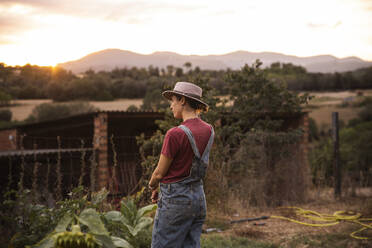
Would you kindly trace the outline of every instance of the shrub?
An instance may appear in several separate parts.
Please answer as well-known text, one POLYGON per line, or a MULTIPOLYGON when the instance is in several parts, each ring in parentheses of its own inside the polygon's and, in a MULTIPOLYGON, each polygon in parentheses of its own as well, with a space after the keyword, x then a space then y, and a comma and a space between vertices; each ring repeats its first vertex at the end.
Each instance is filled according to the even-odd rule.
POLYGON ((309 141, 311 142, 319 139, 319 135, 318 135, 319 133, 318 128, 316 122, 313 118, 310 117, 309 120, 309 141))
POLYGON ((62 247, 123 247, 125 248, 148 247, 151 242, 151 234, 149 226, 152 222, 152 218, 144 216, 156 209, 156 205, 149 205, 137 210, 133 202, 122 202, 122 212, 112 211, 105 213, 105 209, 112 209, 110 204, 106 202, 108 192, 105 188, 98 192, 93 192, 90 194, 84 194, 87 192, 81 185, 69 193, 69 197, 57 203, 55 207, 49 208, 44 205, 37 204, 38 200, 34 192, 27 190, 20 192, 10 191, 4 194, 5 199, 0 205, 0 232, 4 234, 0 239, 6 247, 39 247, 47 248, 62 247), (109 228, 117 224, 126 232, 109 232, 109 228), (126 223, 114 223, 117 217, 126 223), (115 219, 107 218, 109 216, 115 219))
POLYGON ((12 100, 12 97, 8 94, 4 92, 0 91, 0 106, 7 106, 9 105, 11 100, 12 100))
POLYGON ((136 112, 134 111, 139 111, 139 108, 136 106, 132 104, 133 105, 130 105, 127 109, 127 111, 131 111, 136 112))
POLYGON ((372 121, 372 102, 367 104, 366 104, 362 110, 358 115, 361 120, 364 121, 372 121))
POLYGON ((71 103, 44 103, 39 105, 35 107, 30 115, 25 121, 32 122, 36 122, 57 119, 75 115, 97 111, 100 110, 87 102, 73 102, 71 103))
POLYGON ((12 112, 8 109, 3 109, 5 110, 0 110, 0 121, 10 122, 12 118, 12 112))

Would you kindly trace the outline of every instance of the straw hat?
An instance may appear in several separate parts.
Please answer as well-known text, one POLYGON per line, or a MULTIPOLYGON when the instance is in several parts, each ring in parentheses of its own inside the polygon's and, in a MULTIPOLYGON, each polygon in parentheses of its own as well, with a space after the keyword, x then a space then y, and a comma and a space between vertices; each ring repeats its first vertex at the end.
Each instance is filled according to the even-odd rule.
POLYGON ((204 102, 201 100, 202 94, 202 88, 192 83, 186 82, 177 82, 173 90, 168 90, 163 92, 162 94, 166 99, 171 100, 173 94, 174 95, 178 95, 186 97, 194 100, 198 102, 203 106, 203 110, 207 110, 208 109, 208 105, 204 102))

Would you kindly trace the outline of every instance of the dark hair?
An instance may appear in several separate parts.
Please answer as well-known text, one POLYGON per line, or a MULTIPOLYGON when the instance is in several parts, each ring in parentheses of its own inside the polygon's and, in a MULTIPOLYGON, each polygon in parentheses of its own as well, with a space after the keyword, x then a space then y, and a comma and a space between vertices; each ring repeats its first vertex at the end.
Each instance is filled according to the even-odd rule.
MULTIPOLYGON (((191 99, 187 97, 185 97, 185 100, 192 109, 197 110, 203 110, 204 105, 199 102, 195 100, 191 99)), ((185 96, 178 95, 174 95, 176 96, 178 101, 179 101, 185 96)))

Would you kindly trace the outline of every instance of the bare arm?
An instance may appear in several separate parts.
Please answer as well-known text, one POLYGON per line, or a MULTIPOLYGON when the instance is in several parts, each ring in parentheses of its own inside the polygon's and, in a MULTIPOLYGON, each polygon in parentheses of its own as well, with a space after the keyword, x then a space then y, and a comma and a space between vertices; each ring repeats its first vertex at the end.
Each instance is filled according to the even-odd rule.
POLYGON ((149 187, 153 190, 154 190, 157 188, 160 181, 166 174, 173 159, 167 157, 162 154, 161 153, 160 158, 158 164, 152 175, 149 183, 149 187))

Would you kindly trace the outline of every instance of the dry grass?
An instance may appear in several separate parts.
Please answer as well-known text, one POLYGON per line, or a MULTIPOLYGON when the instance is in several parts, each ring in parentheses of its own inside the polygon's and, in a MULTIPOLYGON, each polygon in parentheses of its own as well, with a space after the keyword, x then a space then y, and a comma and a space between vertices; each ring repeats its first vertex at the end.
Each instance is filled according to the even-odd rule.
POLYGON ((332 112, 339 112, 339 119, 346 124, 352 119, 357 117, 360 108, 348 107, 340 107, 339 105, 347 98, 351 97, 355 97, 354 99, 360 100, 362 97, 357 96, 357 92, 363 92, 363 97, 369 96, 372 96, 372 90, 362 90, 358 91, 353 91, 331 92, 308 92, 315 97, 309 102, 309 108, 305 109, 310 112, 309 116, 315 120, 318 125, 321 129, 326 129, 330 128, 332 120, 332 112))
MULTIPOLYGON (((319 126, 330 126, 331 122, 331 112, 339 112, 339 118, 347 123, 351 119, 356 117, 359 109, 349 107, 347 108, 336 107, 346 98, 358 95, 356 91, 343 91, 341 92, 308 92, 315 97, 308 103, 311 105, 316 106, 316 108, 309 109, 310 113, 310 117, 314 118, 319 126)), ((52 102, 52 100, 38 99, 34 100, 16 100, 12 103, 16 105, 9 108, 13 114, 13 120, 21 121, 27 118, 32 111, 33 108, 39 104, 52 102)), ((90 103, 102 110, 113 111, 125 111, 130 105, 134 105, 138 107, 143 103, 143 99, 118 99, 114 101, 90 101, 90 103)), ((364 96, 372 96, 372 90, 362 90, 364 96)), ((225 99, 227 97, 220 97, 225 99)))
POLYGON ((45 103, 51 103, 52 101, 53 100, 40 99, 36 99, 34 100, 16 100, 12 101, 12 106, 9 108, 12 112, 12 120, 22 121, 28 117, 31 113, 34 107, 40 104, 45 103))
MULTIPOLYGON (((52 100, 40 99, 34 100, 15 100, 12 102, 13 106, 9 108, 12 112, 13 116, 12 115, 12 120, 22 121, 26 119, 31 113, 34 107, 40 104, 45 103, 52 103, 52 100)), ((143 99, 118 99, 114 101, 90 101, 90 103, 101 110, 110 111, 125 111, 130 105, 134 105, 138 107, 142 105, 143 99)))
POLYGON ((98 101, 90 101, 91 104, 100 109, 106 111, 126 111, 129 106, 134 105, 137 107, 139 107, 142 105, 143 101, 143 99, 118 99, 114 101, 104 101, 106 102, 98 101))
MULTIPOLYGON (((372 247, 372 240, 366 241, 361 241, 354 239, 349 236, 350 233, 359 229, 360 227, 354 223, 342 222, 335 226, 323 227, 315 227, 302 225, 287 221, 278 219, 270 218, 270 219, 251 222, 247 222, 232 224, 223 232, 219 235, 245 237, 259 241, 266 241, 284 247, 310 247, 308 246, 301 246, 302 242, 306 243, 308 239, 313 239, 314 242, 334 242, 329 240, 335 239, 339 242, 347 244, 341 247, 372 247), (296 239, 299 239, 299 246, 292 246, 296 239)), ((372 196, 372 188, 365 188, 359 190, 356 197, 352 197, 344 196, 341 200, 336 200, 333 195, 333 189, 329 189, 318 191, 313 190, 310 194, 310 199, 307 203, 296 205, 297 207, 318 212, 324 214, 332 214, 337 211, 350 211, 362 213, 363 217, 367 217, 371 218, 372 196)), ((210 212, 207 219, 214 219, 219 218, 227 223, 233 219, 240 219, 264 216, 279 215, 300 220, 305 220, 297 216, 292 211, 281 208, 257 208, 248 207, 238 209, 234 215, 230 216, 216 216, 216 212, 210 212)))
POLYGON ((352 119, 357 117, 360 110, 360 108, 356 108, 346 107, 348 108, 337 107, 335 103, 334 105, 325 105, 315 109, 309 110, 310 111, 309 116, 315 120, 318 126, 322 129, 327 129, 331 127, 332 119, 332 112, 338 112, 339 114, 339 120, 343 121, 346 124, 352 119))
POLYGON ((329 92, 307 92, 311 95, 315 96, 316 98, 325 97, 329 97, 339 99, 343 99, 349 97, 356 96, 357 94, 357 92, 363 92, 363 95, 366 96, 372 96, 372 90, 360 90, 356 91, 347 91, 329 92))

